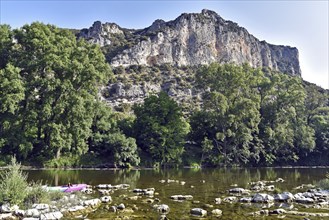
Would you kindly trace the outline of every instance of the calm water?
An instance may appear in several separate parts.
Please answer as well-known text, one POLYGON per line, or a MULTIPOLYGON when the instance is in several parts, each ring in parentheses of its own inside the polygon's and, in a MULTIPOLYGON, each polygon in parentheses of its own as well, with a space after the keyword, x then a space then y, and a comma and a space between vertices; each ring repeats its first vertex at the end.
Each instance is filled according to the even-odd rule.
MULTIPOLYGON (((248 183, 253 181, 264 180, 274 180, 278 178, 282 178, 286 181, 282 183, 273 184, 282 191, 288 191, 295 192, 293 188, 302 184, 312 184, 323 178, 329 169, 325 168, 250 168, 246 169, 201 169, 197 170, 191 169, 148 170, 32 170, 26 171, 30 181, 42 181, 43 184, 54 185, 60 185, 70 183, 86 183, 94 186, 100 184, 110 184, 114 185, 123 183, 130 184, 130 189, 154 187, 159 194, 154 197, 161 199, 160 204, 167 204, 170 208, 170 213, 166 216, 170 219, 194 219, 189 214, 190 209, 198 207, 206 209, 209 212, 217 207, 223 211, 223 216, 219 219, 256 219, 246 216, 246 213, 262 209, 256 205, 230 204, 224 204, 216 205, 213 200, 218 197, 224 198, 228 195, 227 190, 231 188, 231 185, 236 184, 240 187, 249 188, 248 183), (192 201, 176 202, 171 200, 169 196, 178 194, 187 195, 192 195, 194 200, 200 201, 200 204, 193 204, 192 201), (177 183, 160 183, 159 180, 166 180, 171 179, 187 182, 184 186, 177 183), (214 206, 213 208, 205 208, 204 204, 210 204, 214 206)), ((157 219, 158 215, 152 208, 152 204, 142 203, 147 197, 134 201, 125 199, 126 196, 135 196, 130 190, 118 190, 112 196, 113 200, 112 204, 117 204, 124 203, 126 207, 130 207, 135 204, 140 210, 133 212, 134 219, 157 219)), ((114 219, 116 214, 110 213, 104 208, 100 208, 97 212, 89 215, 88 218, 93 219, 114 219)), ((277 217, 266 217, 266 219, 277 219, 277 217)), ((304 219, 300 217, 290 218, 284 219, 304 219)), ((300 211, 306 211, 302 208, 299 208, 300 211)), ((280 204, 276 204, 273 208, 280 204)))

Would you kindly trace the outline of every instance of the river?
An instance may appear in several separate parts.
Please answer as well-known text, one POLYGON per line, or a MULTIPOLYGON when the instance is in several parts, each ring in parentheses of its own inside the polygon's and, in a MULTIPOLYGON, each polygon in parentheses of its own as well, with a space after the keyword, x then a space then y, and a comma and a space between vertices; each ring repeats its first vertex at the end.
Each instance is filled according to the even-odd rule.
MULTIPOLYGON (((93 186, 100 184, 111 184, 113 185, 125 183, 130 185, 130 189, 141 188, 155 188, 156 196, 154 197, 160 200, 159 204, 167 204, 170 208, 170 213, 166 216, 170 219, 189 219, 193 218, 189 213, 191 208, 199 207, 208 210, 208 212, 216 208, 223 210, 223 216, 219 219, 254 219, 246 215, 246 213, 260 209, 259 205, 247 205, 239 203, 222 203, 217 206, 214 202, 215 198, 221 197, 222 198, 229 196, 228 191, 233 185, 244 188, 251 188, 248 183, 263 180, 275 180, 280 177, 286 181, 279 183, 274 183, 277 190, 282 191, 296 192, 294 187, 304 184, 313 184, 324 178, 328 168, 231 168, 229 169, 184 169, 152 170, 25 170, 28 174, 28 181, 42 181, 43 184, 54 185, 60 185, 70 183, 86 183, 93 186), (179 202, 171 200, 170 196, 179 194, 184 195, 192 195, 194 200, 179 202), (168 183, 168 179, 180 181, 176 182, 168 183), (165 180, 165 183, 161 183, 160 180, 165 180), (180 183, 184 181, 184 186, 180 183)), ((134 219, 139 219, 138 216, 144 219, 157 219, 159 215, 152 209, 152 205, 142 201, 148 198, 144 197, 136 201, 126 199, 135 195, 129 190, 117 190, 112 196, 113 200, 112 204, 117 204, 124 203, 127 207, 135 205, 139 209, 133 213, 134 219)), ((86 216, 90 219, 113 219, 117 214, 110 213, 105 208, 86 216)), ((276 215, 275 217, 268 217, 265 219, 277 219, 276 215)), ((280 207, 283 204, 274 204, 274 206, 280 207)), ((295 216, 293 219, 304 219, 295 216)), ((296 207, 301 211, 304 207, 296 207)))

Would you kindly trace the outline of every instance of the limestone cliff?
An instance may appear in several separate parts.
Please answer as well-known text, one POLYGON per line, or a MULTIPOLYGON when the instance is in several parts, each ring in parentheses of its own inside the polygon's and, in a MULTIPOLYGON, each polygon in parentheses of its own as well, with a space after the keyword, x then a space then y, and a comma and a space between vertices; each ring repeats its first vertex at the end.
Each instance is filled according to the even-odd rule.
POLYGON ((150 27, 140 30, 131 30, 122 28, 115 24, 95 22, 91 28, 82 30, 78 35, 87 39, 92 42, 97 43, 104 47, 107 54, 107 59, 114 67, 119 66, 142 65, 151 66, 155 65, 168 64, 175 66, 196 66, 202 64, 209 64, 213 62, 226 63, 233 63, 237 64, 248 63, 253 67, 268 67, 275 70, 292 75, 301 75, 297 49, 289 46, 280 46, 269 44, 264 41, 260 41, 252 35, 244 28, 233 22, 225 20, 213 11, 203 9, 201 13, 195 13, 183 14, 173 21, 166 22, 161 20, 156 20, 150 27))

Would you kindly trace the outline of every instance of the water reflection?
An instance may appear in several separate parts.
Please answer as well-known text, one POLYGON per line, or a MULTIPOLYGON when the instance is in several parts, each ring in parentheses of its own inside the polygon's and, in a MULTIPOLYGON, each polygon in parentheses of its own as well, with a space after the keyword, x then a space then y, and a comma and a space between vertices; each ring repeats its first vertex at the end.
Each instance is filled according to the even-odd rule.
POLYGON ((104 184, 116 184, 125 183, 129 184, 133 187, 152 187, 152 185, 159 185, 159 180, 175 179, 176 180, 185 181, 189 186, 206 186, 204 191, 223 191, 229 186, 236 184, 240 187, 248 187, 248 183, 260 180, 274 180, 281 177, 287 181, 281 184, 282 189, 288 189, 290 186, 311 183, 324 178, 325 174, 328 169, 322 168, 241 168, 223 168, 219 169, 177 169, 155 170, 33 170, 27 171, 29 181, 42 181, 42 183, 52 185, 60 185, 70 183, 86 183, 91 185, 104 184))

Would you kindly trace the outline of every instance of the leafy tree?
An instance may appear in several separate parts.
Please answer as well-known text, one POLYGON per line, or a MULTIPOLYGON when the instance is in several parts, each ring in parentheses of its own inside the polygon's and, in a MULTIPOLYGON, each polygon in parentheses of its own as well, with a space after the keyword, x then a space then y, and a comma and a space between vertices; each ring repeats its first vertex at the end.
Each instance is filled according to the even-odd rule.
POLYGON ((310 161, 310 158, 304 157, 303 160, 304 164, 308 164, 310 163, 319 165, 320 164, 324 165, 328 165, 329 163, 327 159, 329 156, 329 92, 315 85, 305 83, 305 88, 307 96, 305 100, 306 112, 307 124, 314 129, 315 133, 315 138, 316 146, 312 155, 312 161, 310 161))
MULTIPOLYGON (((86 140, 91 136, 91 127, 95 112, 95 104, 97 100, 97 95, 100 85, 108 81, 111 76, 109 65, 105 62, 105 58, 98 46, 89 44, 82 40, 77 41, 75 37, 70 31, 36 22, 13 31, 7 35, 6 28, 1 28, 2 35, 12 36, 11 43, 10 55, 0 59, 8 63, 4 66, 10 65, 6 71, 11 71, 12 75, 19 71, 19 76, 12 76, 12 84, 18 85, 18 79, 24 82, 24 99, 16 99, 16 112, 14 121, 19 122, 19 129, 15 132, 20 135, 14 141, 5 136, 1 138, 8 140, 5 145, 22 158, 26 158, 31 152, 34 156, 39 156, 47 158, 55 157, 59 158, 62 153, 69 154, 81 154, 87 152, 88 146, 86 140)), ((1 45, 9 45, 1 40, 1 45)), ((0 87, 6 86, 2 81, 0 87)), ((20 89, 20 97, 22 97, 20 89)))
POLYGON ((154 160, 162 165, 173 163, 181 163, 181 156, 184 150, 185 138, 190 127, 183 117, 182 111, 178 104, 173 100, 164 92, 160 92, 158 96, 152 95, 150 97, 146 98, 144 104, 135 106, 134 110, 136 117, 134 127, 134 131, 137 143, 141 150, 154 160))
POLYGON ((261 121, 259 125, 260 134, 259 135, 262 142, 262 148, 261 152, 262 163, 269 165, 269 164, 278 163, 297 162, 299 158, 299 154, 310 152, 314 147, 314 130, 306 124, 304 101, 305 99, 305 93, 300 78, 290 76, 283 74, 273 72, 269 72, 259 85, 259 92, 261 95, 261 107, 260 111, 261 115, 261 121))
POLYGON ((204 101, 204 109, 198 115, 207 120, 199 120, 193 116, 191 120, 191 125, 197 125, 197 127, 192 127, 192 131, 199 131, 204 134, 194 132, 193 136, 200 140, 207 139, 212 140, 214 146, 212 149, 211 160, 214 165, 224 164, 225 165, 231 164, 248 163, 251 158, 258 158, 251 150, 251 145, 253 145, 254 135, 258 133, 258 124, 260 120, 259 107, 259 96, 256 89, 259 78, 262 73, 258 69, 253 69, 246 65, 240 67, 229 64, 223 65, 213 64, 209 66, 201 68, 196 77, 199 86, 205 90, 204 101))
POLYGON ((96 153, 99 157, 111 162, 121 167, 127 167, 139 165, 140 159, 138 155, 137 150, 136 140, 130 137, 126 137, 119 129, 117 123, 119 120, 116 116, 117 114, 112 112, 110 108, 105 106, 103 103, 99 102, 97 106, 96 114, 93 122, 92 131, 92 135, 89 140, 90 150, 96 153))

